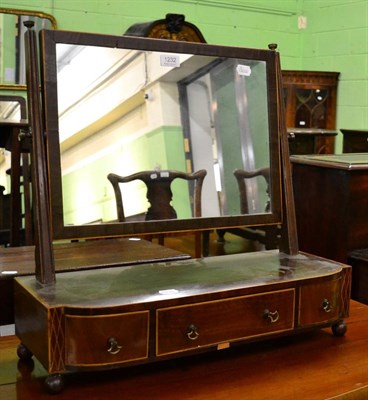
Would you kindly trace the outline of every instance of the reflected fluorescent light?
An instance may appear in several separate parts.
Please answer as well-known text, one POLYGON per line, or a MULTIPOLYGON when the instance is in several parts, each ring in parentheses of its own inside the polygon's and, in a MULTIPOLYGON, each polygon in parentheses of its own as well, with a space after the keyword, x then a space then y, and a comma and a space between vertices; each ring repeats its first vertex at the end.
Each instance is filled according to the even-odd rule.
POLYGON ((215 163, 214 164, 214 170, 215 184, 216 190, 217 192, 221 192, 222 190, 221 180, 220 167, 218 162, 217 162, 215 163))

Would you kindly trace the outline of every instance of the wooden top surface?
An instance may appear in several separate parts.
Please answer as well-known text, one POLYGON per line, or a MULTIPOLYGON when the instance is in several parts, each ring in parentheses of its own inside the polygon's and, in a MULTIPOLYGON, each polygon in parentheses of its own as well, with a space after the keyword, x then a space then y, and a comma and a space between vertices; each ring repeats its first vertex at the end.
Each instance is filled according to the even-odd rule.
POLYGON ((15 127, 24 128, 29 126, 29 124, 28 120, 24 119, 19 120, 5 119, 1 119, 0 117, 0 127, 15 127))
POLYGON ((39 285, 33 276, 17 278, 17 282, 28 290, 46 306, 94 307, 98 308, 120 306, 158 301, 162 302, 190 296, 206 295, 223 291, 239 290, 243 291, 264 285, 282 285, 282 287, 291 282, 332 275, 340 272, 344 265, 335 262, 304 254, 293 256, 280 253, 276 250, 259 252, 166 262, 160 262, 107 269, 100 269, 57 274, 56 284, 43 287, 39 285))
POLYGON ((368 306, 351 301, 350 316, 347 320, 348 331, 344 337, 334 337, 329 329, 325 329, 288 337, 245 345, 203 355, 139 366, 101 372, 71 374, 66 376, 66 386, 63 392, 54 397, 44 392, 43 385, 46 372, 36 359, 33 366, 19 363, 16 355, 17 337, 0 337, 0 400, 7 400, 73 400, 79 399, 100 400, 107 400, 121 398, 128 400, 256 400, 276 399, 283 400, 306 399, 311 400, 334 399, 355 400, 368 398, 368 356, 367 343, 368 321, 368 306))
POLYGON ((359 135, 368 134, 368 130, 366 129, 342 129, 341 127, 340 131, 344 134, 355 134, 359 135))
MULTIPOLYGON (((56 268, 56 272, 61 272, 99 268, 103 268, 146 263, 160 261, 183 260, 191 257, 189 255, 145 240, 137 239, 126 239, 119 239, 90 240, 85 242, 59 243, 53 245, 56 268)), ((0 248, 0 279, 5 279, 10 277, 26 275, 33 275, 35 270, 35 250, 34 246, 18 247, 0 248)))
POLYGON ((290 134, 302 135, 311 136, 335 136, 339 133, 335 130, 332 130, 316 128, 302 128, 297 127, 293 128, 287 128, 287 133, 290 134))
POLYGON ((319 167, 334 168, 346 170, 368 170, 368 153, 345 153, 343 154, 334 154, 312 155, 295 155, 290 157, 290 159, 293 163, 313 165, 319 167))

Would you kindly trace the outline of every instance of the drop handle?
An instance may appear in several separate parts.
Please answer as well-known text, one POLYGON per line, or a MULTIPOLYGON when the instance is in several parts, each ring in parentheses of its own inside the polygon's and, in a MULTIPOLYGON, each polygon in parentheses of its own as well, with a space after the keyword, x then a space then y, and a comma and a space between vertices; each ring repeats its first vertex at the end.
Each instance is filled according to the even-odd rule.
POLYGON ((279 319, 279 313, 277 310, 273 311, 271 311, 267 309, 265 309, 263 313, 263 318, 267 320, 271 323, 274 323, 278 321, 279 319))
POLYGON ((108 347, 107 352, 112 355, 116 355, 117 354, 121 351, 122 347, 123 346, 119 345, 117 339, 113 337, 112 337, 108 339, 108 347))
POLYGON ((327 300, 329 299, 324 299, 322 302, 321 306, 323 310, 327 313, 331 312, 333 308, 332 304, 327 300))
POLYGON ((190 324, 188 327, 187 332, 187 336, 190 340, 194 340, 198 339, 199 335, 198 329, 197 328, 194 324, 190 324))

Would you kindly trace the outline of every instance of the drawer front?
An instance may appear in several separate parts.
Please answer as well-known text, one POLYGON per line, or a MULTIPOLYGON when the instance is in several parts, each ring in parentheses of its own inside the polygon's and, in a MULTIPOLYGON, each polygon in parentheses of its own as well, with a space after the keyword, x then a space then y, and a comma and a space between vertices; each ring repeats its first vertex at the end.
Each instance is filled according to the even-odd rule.
POLYGON ((88 366, 114 364, 147 358, 148 354, 148 338, 149 316, 148 311, 140 312, 99 316, 85 316, 65 315, 65 339, 66 365, 73 366, 88 366))
POLYGON ((341 306, 341 279, 338 278, 330 281, 314 284, 313 283, 305 285, 300 288, 299 317, 299 326, 310 325, 332 321, 337 319, 339 315, 341 306))
POLYGON ((156 343, 156 352, 158 356, 214 345, 225 347, 232 341, 239 340, 250 337, 264 335, 293 329, 294 323, 294 315, 295 293, 294 289, 285 290, 256 295, 245 296, 222 300, 206 302, 190 305, 167 308, 157 310, 156 343))

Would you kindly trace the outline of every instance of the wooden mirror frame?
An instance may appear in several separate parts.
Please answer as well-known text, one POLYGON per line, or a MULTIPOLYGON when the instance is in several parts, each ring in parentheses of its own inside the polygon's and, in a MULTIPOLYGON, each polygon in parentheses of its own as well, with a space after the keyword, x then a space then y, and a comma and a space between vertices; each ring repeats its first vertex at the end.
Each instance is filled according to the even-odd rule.
MULTIPOLYGON (((55 18, 50 14, 39 11, 19 9, 15 9, 7 8, 0 7, 0 14, 7 14, 26 17, 34 17, 43 18, 49 20, 53 29, 57 29, 57 22, 55 18)), ((15 90, 26 91, 26 84, 9 84, 0 82, 0 89, 7 90, 15 90)), ((20 38, 23 39, 23 37, 20 38)))
POLYGON ((211 45, 142 38, 113 36, 74 32, 43 30, 41 34, 41 48, 43 52, 41 56, 42 83, 45 120, 45 127, 47 138, 49 177, 51 209, 52 233, 53 240, 101 237, 126 236, 177 231, 207 230, 217 228, 278 224, 282 223, 281 174, 280 142, 285 135, 281 135, 279 127, 280 113, 280 107, 277 88, 279 78, 277 72, 278 54, 272 50, 259 50, 211 45), (62 188, 61 179, 60 154, 58 128, 56 46, 59 43, 100 46, 155 51, 159 51, 221 57, 266 61, 268 85, 269 138, 271 177, 271 205, 272 213, 268 214, 240 215, 209 218, 193 218, 185 220, 176 220, 112 223, 65 226, 63 220, 62 188))

